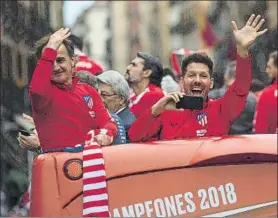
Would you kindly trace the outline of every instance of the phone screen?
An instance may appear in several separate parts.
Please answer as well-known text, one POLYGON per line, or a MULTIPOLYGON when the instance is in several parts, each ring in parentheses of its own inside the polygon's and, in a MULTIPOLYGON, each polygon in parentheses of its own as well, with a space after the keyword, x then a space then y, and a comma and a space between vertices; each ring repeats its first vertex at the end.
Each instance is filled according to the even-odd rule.
POLYGON ((186 109, 199 110, 203 109, 203 101, 204 103, 203 97, 197 96, 183 96, 183 98, 181 98, 179 102, 176 104, 176 108, 179 109, 181 108, 186 109))

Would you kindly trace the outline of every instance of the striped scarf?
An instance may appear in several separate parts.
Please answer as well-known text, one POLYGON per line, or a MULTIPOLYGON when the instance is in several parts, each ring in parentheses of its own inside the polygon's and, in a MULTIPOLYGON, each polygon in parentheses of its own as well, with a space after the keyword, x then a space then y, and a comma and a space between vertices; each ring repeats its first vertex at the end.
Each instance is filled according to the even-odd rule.
MULTIPOLYGON (((103 155, 101 146, 94 141, 94 136, 101 134, 110 136, 113 141, 113 136, 110 130, 102 129, 97 129, 95 130, 91 130, 87 135, 87 139, 84 146, 81 144, 79 144, 74 147, 69 147, 58 150, 41 151, 41 154, 45 153, 56 152, 83 152, 83 217, 110 217, 109 209, 108 194, 107 188, 105 168, 103 155)), ((22 206, 29 206, 31 198, 30 197, 30 192, 31 182, 29 186, 21 201, 22 206)))
POLYGON ((95 130, 91 130, 88 134, 83 151, 83 217, 110 217, 109 211, 108 190, 107 191, 106 175, 103 155, 101 147, 96 141, 95 143, 94 136, 100 134, 108 135, 112 137, 111 131, 104 129, 99 129, 95 130))

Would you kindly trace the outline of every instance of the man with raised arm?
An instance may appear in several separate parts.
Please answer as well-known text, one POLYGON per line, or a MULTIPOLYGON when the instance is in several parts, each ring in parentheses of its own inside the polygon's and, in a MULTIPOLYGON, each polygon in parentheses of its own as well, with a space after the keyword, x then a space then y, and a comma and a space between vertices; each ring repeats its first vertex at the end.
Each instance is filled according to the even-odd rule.
POLYGON ((98 93, 94 88, 87 84, 78 81, 78 77, 73 77, 72 72, 74 65, 74 49, 72 43, 66 38, 71 34, 68 28, 61 28, 49 37, 45 37, 38 41, 36 55, 38 59, 37 65, 34 71, 29 90, 31 99, 33 116, 42 149, 46 151, 61 149, 67 147, 72 147, 77 144, 85 142, 87 134, 90 130, 96 130, 95 140, 102 146, 106 146, 111 144, 115 135, 117 134, 117 128, 115 122, 111 118, 104 106, 98 93))
POLYGON ((183 88, 184 92, 177 92, 169 94, 161 99, 132 124, 129 130, 129 136, 132 141, 144 141, 157 136, 161 139, 171 139, 201 136, 218 136, 227 134, 233 121, 240 115, 244 108, 246 100, 251 84, 251 61, 248 53, 248 49, 258 37, 268 30, 259 31, 264 22, 260 15, 256 17, 253 14, 242 29, 238 29, 236 23, 232 20, 233 33, 237 47, 236 78, 234 82, 229 88, 222 98, 213 101, 208 98, 208 92, 213 86, 213 79, 212 75, 213 69, 213 62, 207 55, 203 54, 195 53, 188 56, 183 60, 181 68, 182 72, 181 84, 183 88), (204 101, 203 109, 199 110, 180 109, 176 109, 176 104, 184 95, 193 96, 199 96, 203 97, 204 101))

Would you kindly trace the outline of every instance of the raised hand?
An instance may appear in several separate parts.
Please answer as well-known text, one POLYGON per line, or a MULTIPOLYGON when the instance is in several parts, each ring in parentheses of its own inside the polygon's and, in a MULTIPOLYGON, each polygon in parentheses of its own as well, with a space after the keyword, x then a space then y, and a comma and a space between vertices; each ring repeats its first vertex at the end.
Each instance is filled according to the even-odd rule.
POLYGON ((236 22, 234 21, 230 22, 232 23, 233 32, 237 46, 238 49, 245 52, 247 51, 248 53, 248 49, 253 43, 256 39, 258 37, 264 34, 267 30, 268 29, 265 29, 261 31, 259 31, 265 21, 263 18, 262 20, 260 15, 259 14, 256 18, 254 14, 252 14, 249 18, 246 24, 242 29, 238 29, 236 22))
POLYGON ((62 44, 63 40, 69 37, 71 33, 69 28, 61 28, 61 29, 57 31, 53 34, 51 35, 49 40, 46 46, 47 47, 51 48, 55 50, 57 50, 60 46, 62 44))
POLYGON ((94 137, 94 138, 99 145, 103 146, 107 146, 112 144, 113 140, 113 138, 107 135, 101 134, 99 134, 94 137))

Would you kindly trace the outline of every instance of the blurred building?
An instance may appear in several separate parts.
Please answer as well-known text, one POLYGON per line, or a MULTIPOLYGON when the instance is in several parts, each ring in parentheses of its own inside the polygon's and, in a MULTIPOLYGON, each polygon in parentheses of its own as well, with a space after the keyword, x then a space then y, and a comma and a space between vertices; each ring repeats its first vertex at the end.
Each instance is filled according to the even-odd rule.
POLYGON ((169 13, 169 1, 96 1, 93 6, 83 12, 76 22, 72 29, 73 33, 83 38, 85 46, 84 51, 92 58, 104 65, 106 69, 114 69, 124 74, 126 65, 136 56, 137 51, 144 51, 160 58, 163 62, 168 64, 170 48, 170 40, 169 13))
POLYGON ((235 5, 234 1, 171 1, 171 18, 170 22, 171 28, 171 49, 174 50, 182 48, 197 51, 202 51, 208 53, 211 58, 215 61, 215 71, 220 73, 214 73, 215 87, 222 86, 224 68, 229 58, 234 59, 234 53, 231 35, 230 14, 229 6, 235 5))
POLYGON ((51 27, 54 31, 59 29, 63 27, 64 27, 63 14, 63 1, 49 1, 50 6, 49 8, 50 18, 49 22, 51 27))
POLYGON ((170 42, 170 27, 169 23, 170 15, 170 5, 169 1, 141 1, 139 6, 140 18, 140 25, 138 30, 140 38, 142 45, 142 50, 150 53, 155 56, 159 57, 164 64, 168 64, 169 60, 170 42))
POLYGON ((198 2, 192 1, 171 1, 170 12, 170 16, 171 39, 170 50, 174 50, 182 48, 193 50, 196 50, 200 48, 200 41, 199 34, 197 26, 196 17, 195 11, 196 12, 194 8, 197 6, 198 2))
MULTIPOLYGON (((223 3, 220 1, 171 1, 171 7, 170 11, 171 17, 170 21, 171 31, 171 50, 183 48, 191 50, 204 50, 210 53, 210 49, 213 48, 217 41, 219 35, 223 34, 222 24, 219 25, 220 22, 224 22, 226 26, 227 25, 225 17, 222 16, 223 12, 223 3), (215 22, 217 25, 215 26, 215 22), (222 26, 219 28, 217 27, 222 26)), ((213 55, 212 53, 209 55, 213 55)))
POLYGON ((62 14, 62 1, 58 2, 54 1, 10 1, 1 1, 1 66, 0 70, 1 74, 1 171, 2 177, 6 181, 1 180, 1 185, 8 181, 8 188, 5 184, 3 189, 13 189, 13 191, 9 190, 7 194, 7 200, 10 208, 18 199, 19 195, 23 188, 23 181, 27 178, 28 170, 27 152, 19 147, 16 138, 18 133, 15 125, 7 114, 7 116, 2 114, 2 105, 8 111, 12 113, 30 113, 30 101, 28 95, 28 85, 33 71, 36 64, 36 61, 32 52, 35 41, 59 27, 63 25, 62 14))
POLYGON ((223 75, 228 62, 236 59, 236 47, 231 26, 231 20, 235 20, 239 28, 243 27, 251 14, 261 15, 267 19, 262 28, 268 28, 267 33, 257 39, 255 43, 250 48, 250 53, 253 59, 252 64, 252 70, 253 78, 257 78, 267 85, 269 77, 264 73, 269 52, 277 49, 277 1, 170 1, 171 8, 170 11, 171 17, 170 21, 171 29, 171 50, 182 48, 193 50, 202 50, 208 53, 214 62, 214 71, 215 87, 221 87, 223 83, 223 75))
POLYGON ((1 1, 1 7, 2 11, 1 16, 1 53, 2 51, 1 60, 2 65, 1 72, 2 78, 11 78, 19 88, 27 85, 30 78, 30 69, 32 64, 30 58, 30 52, 34 45, 34 42, 44 35, 63 25, 62 16, 62 2, 56 1, 1 1))
POLYGON ((170 7, 169 1, 113 1, 111 4, 111 17, 112 39, 112 50, 113 68, 124 74, 126 65, 136 56, 137 51, 144 51, 160 58, 162 62, 168 64, 170 48, 170 29, 168 19, 169 21, 170 7))
POLYGON ((83 52, 87 54, 89 57, 98 62, 107 70, 112 68, 111 41, 110 11, 110 7, 111 3, 107 1, 95 1, 93 5, 89 8, 84 11, 77 19, 75 23, 72 28, 72 33, 82 38, 84 45, 83 52))
MULTIPOLYGON (((125 69, 130 60, 130 53, 131 47, 130 49, 129 31, 128 29, 130 21, 128 17, 128 6, 129 2, 127 1, 112 1, 111 4, 111 20, 112 42, 112 50, 111 48, 112 56, 113 70, 116 70, 124 75, 125 69)), ((140 46, 139 44, 138 47, 140 46)))

